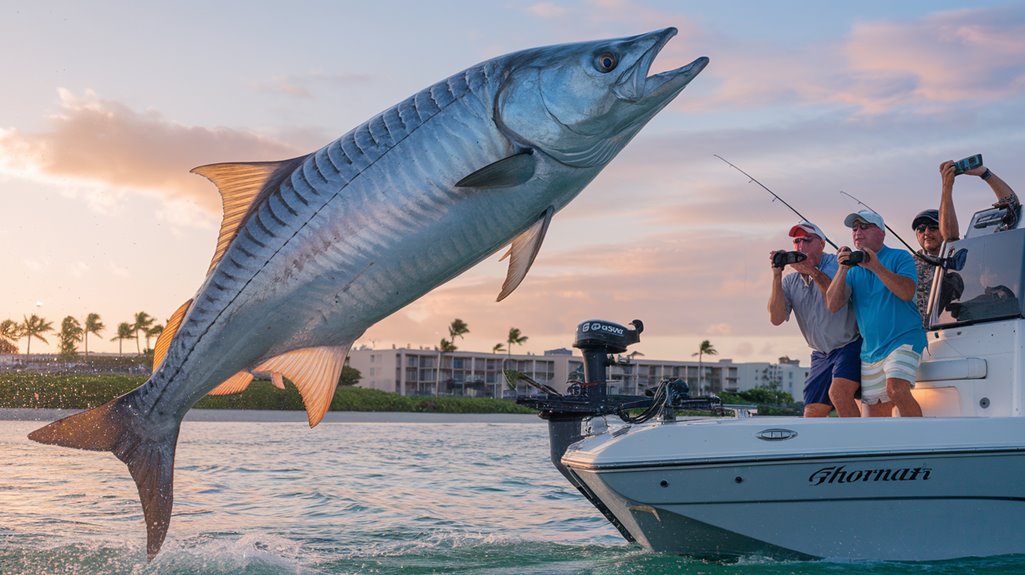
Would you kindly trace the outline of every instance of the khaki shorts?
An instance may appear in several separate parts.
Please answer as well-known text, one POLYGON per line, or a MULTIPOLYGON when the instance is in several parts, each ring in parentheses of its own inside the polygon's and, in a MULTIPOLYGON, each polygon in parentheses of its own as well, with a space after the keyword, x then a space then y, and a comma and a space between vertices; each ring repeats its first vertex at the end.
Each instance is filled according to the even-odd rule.
POLYGON ((886 388, 886 379, 900 379, 908 381, 913 388, 916 379, 918 367, 921 359, 921 354, 914 351, 910 344, 906 344, 897 348, 882 360, 872 363, 862 362, 861 366, 862 382, 861 380, 862 403, 869 405, 890 401, 886 388))

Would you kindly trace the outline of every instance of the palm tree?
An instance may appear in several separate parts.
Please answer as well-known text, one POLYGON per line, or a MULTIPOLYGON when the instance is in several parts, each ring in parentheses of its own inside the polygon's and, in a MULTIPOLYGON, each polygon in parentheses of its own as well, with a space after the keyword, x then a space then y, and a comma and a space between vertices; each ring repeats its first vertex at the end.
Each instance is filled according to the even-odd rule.
POLYGON ((454 342, 456 336, 463 340, 463 336, 470 331, 467 324, 462 320, 457 318, 453 320, 448 328, 450 339, 446 339, 442 338, 439 345, 438 364, 436 368, 435 396, 439 395, 440 389, 440 369, 442 361, 442 354, 456 351, 457 347, 454 342))
POLYGON ((139 338, 140 334, 146 334, 147 330, 151 329, 155 320, 147 313, 143 311, 135 313, 135 320, 132 326, 132 330, 135 335, 137 343, 137 351, 140 355, 142 352, 139 338))
POLYGON ((0 348, 4 348, 12 353, 17 353, 17 341, 21 336, 21 325, 12 320, 8 319, 0 322, 0 348))
POLYGON ((134 336, 134 332, 132 324, 125 322, 121 322, 118 326, 117 331, 117 335, 109 341, 119 341, 119 356, 123 354, 123 341, 127 339, 132 339, 134 336))
POLYGON ((72 316, 67 316, 63 319, 59 337, 59 354, 65 358, 71 358, 76 354, 77 348, 77 343, 83 339, 83 334, 84 330, 78 320, 72 316))
POLYGON ((159 324, 146 330, 145 334, 146 338, 146 349, 149 350, 150 348, 150 338, 155 337, 159 338, 164 330, 164 326, 159 324))
POLYGON ((703 340, 699 346, 699 350, 691 355, 699 357, 699 379, 698 381, 699 393, 703 391, 702 383, 703 371, 703 355, 717 355, 718 353, 709 340, 703 340))
POLYGON ((84 342, 85 358, 88 359, 89 352, 88 347, 88 335, 91 333, 99 337, 101 331, 105 329, 105 327, 99 315, 95 313, 89 313, 85 321, 83 335, 84 342))
POLYGON ((46 320, 34 314, 29 317, 26 317, 20 327, 20 333, 27 338, 26 354, 30 354, 30 346, 32 338, 37 338, 45 343, 49 343, 41 334, 53 331, 52 322, 46 320))
MULTIPOLYGON (((523 345, 528 340, 527 336, 522 335, 520 328, 511 327, 508 333, 506 343, 508 344, 507 353, 507 364, 511 359, 511 350, 513 345, 523 345)), ((505 366, 503 366, 503 373, 506 371, 505 366)))
POLYGON ((493 346, 492 352, 495 353, 502 351, 505 351, 504 342, 499 342, 493 346))

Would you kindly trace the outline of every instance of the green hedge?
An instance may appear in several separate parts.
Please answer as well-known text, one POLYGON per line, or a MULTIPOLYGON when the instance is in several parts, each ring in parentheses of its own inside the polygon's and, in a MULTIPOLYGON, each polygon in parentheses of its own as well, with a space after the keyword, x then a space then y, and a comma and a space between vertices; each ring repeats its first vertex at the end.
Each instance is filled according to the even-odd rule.
MULTIPOLYGON (((0 408, 48 408, 83 409, 97 406, 134 389, 146 381, 146 376, 109 375, 49 374, 26 372, 0 373, 0 408)), ((511 401, 480 398, 403 396, 382 391, 349 386, 338 386, 329 410, 336 411, 466 413, 536 413, 511 401)), ((284 391, 276 389, 268 381, 254 381, 243 393, 225 396, 208 396, 196 403, 195 408, 234 409, 304 410, 299 392, 288 382, 284 391)))

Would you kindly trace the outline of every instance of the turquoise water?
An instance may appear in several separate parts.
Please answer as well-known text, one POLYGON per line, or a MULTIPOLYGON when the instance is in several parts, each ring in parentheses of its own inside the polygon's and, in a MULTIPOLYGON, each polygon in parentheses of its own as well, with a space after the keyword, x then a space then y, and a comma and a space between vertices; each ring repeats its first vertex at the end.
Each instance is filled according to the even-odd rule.
POLYGON ((648 553, 627 542, 550 466, 546 426, 537 424, 453 423, 324 423, 312 431, 303 423, 187 422, 183 425, 177 457, 175 514, 162 553, 151 563, 145 561, 145 531, 135 488, 124 466, 111 455, 38 445, 24 438, 39 423, 0 420, 0 574, 332 574, 341 573, 406 574, 455 573, 500 575, 533 574, 900 574, 1025 573, 1025 556, 919 563, 778 562, 752 558, 728 566, 648 553))

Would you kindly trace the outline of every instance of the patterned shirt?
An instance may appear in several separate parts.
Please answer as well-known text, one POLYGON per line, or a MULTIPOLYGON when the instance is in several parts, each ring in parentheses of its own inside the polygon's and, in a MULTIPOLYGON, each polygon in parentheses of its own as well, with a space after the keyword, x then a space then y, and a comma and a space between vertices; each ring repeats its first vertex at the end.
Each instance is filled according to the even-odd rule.
MULTIPOLYGON (((918 310, 922 318, 923 328, 928 330, 928 304, 929 296, 936 268, 919 257, 914 257, 917 272, 918 280, 916 288, 916 302, 918 310)), ((923 254, 923 250, 919 250, 916 252, 919 256, 923 254)))

